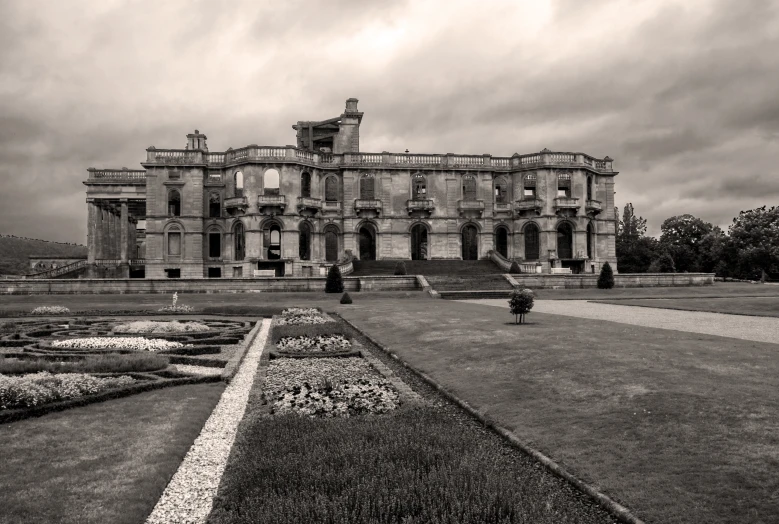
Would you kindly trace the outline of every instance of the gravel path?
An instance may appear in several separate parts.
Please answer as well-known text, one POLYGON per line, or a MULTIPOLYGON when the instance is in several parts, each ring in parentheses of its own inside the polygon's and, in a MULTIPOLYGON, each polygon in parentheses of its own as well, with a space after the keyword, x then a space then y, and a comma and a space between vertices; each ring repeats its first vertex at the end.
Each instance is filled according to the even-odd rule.
MULTIPOLYGON (((655 328, 681 331, 741 339, 759 342, 779 343, 779 318, 738 315, 653 308, 594 303, 583 300, 536 300, 531 315, 536 312, 608 321, 655 328)), ((483 299, 479 300, 464 300, 464 302, 508 308, 507 301, 503 299, 483 299)))
POLYGON ((260 330, 249 349, 239 370, 224 392, 218 404, 205 424, 200 434, 193 444, 150 515, 146 520, 146 524, 197 523, 205 522, 209 514, 237 432, 237 428, 243 416, 259 362, 269 331, 271 319, 264 319, 260 330))

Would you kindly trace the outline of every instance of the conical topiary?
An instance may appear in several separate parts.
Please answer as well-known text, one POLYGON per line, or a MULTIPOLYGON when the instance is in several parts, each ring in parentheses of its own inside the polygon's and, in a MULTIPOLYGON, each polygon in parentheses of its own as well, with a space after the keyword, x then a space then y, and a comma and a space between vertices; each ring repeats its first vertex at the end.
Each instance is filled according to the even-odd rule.
POLYGON ((328 293, 341 293, 344 291, 342 275, 337 265, 333 264, 328 272, 326 283, 325 292, 328 293))
POLYGON ((340 300, 341 305, 342 304, 352 304, 352 300, 348 292, 344 292, 340 300))
POLYGON ((395 266, 394 275, 398 276, 402 276, 407 274, 407 270, 406 269, 405 264, 403 261, 399 261, 395 266))
POLYGON ((513 261, 509 270, 509 273, 514 274, 518 274, 522 273, 521 268, 517 262, 513 261))
POLYGON ((614 287, 614 278, 613 271, 609 263, 605 262, 601 269, 601 271, 597 283, 597 287, 600 289, 610 289, 614 287))

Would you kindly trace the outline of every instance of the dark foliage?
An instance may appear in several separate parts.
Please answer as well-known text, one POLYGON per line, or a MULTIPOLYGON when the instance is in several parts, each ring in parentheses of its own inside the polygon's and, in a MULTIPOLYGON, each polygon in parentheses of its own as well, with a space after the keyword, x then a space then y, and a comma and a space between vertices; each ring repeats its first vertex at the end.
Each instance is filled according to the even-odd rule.
POLYGON ((45 371, 52 373, 112 373, 145 372, 163 369, 168 365, 168 359, 164 356, 157 354, 113 354, 109 355, 90 355, 78 360, 60 362, 37 358, 33 359, 0 358, 0 374, 24 374, 45 371))
POLYGON ((352 300, 348 292, 344 292, 340 300, 341 305, 342 304, 352 304, 352 300))
POLYGON ((519 265, 516 261, 513 261, 509 269, 509 273, 512 274, 518 274, 522 273, 521 267, 519 265))
POLYGON ((402 276, 407 275, 407 272, 405 264, 403 261, 399 261, 396 265, 394 271, 394 275, 398 276, 402 276))
POLYGON ((343 280, 341 273, 337 265, 333 264, 328 272, 325 289, 325 293, 341 293, 344 291, 343 280))
POLYGON ((613 271, 609 263, 605 262, 601 269, 597 284, 598 289, 612 289, 615 283, 613 271))
POLYGON ((515 315, 515 323, 524 323, 524 316, 533 308, 535 295, 530 289, 519 290, 515 289, 512 293, 509 300, 510 312, 515 315))

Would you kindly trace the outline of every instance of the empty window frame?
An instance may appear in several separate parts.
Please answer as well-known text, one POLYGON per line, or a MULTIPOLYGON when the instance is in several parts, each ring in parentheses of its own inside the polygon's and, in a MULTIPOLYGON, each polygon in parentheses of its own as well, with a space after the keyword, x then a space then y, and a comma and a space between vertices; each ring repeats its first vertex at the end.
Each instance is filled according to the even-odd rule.
POLYGON ((311 175, 307 172, 303 172, 301 175, 301 197, 307 198, 311 197, 311 175))
POLYGON ((500 177, 495 181, 494 188, 494 194, 495 202, 500 204, 504 204, 508 203, 508 180, 504 177, 500 177))
POLYGON ((280 177, 279 172, 275 169, 268 169, 263 176, 263 187, 265 195, 280 195, 280 177))
POLYGON ((244 180, 242 171, 237 171, 234 175, 234 196, 239 197, 243 196, 244 190, 244 180))
POLYGON ((221 257, 221 234, 218 232, 210 232, 208 236, 208 254, 209 258, 217 258, 221 257))
POLYGON ((535 173, 526 174, 523 180, 523 190, 522 199, 535 199, 537 194, 536 186, 537 176, 535 173))
POLYGON ((477 189, 476 178, 471 175, 465 175, 462 182, 463 200, 477 200, 477 189))
POLYGON ((221 198, 219 193, 211 193, 209 196, 209 217, 221 217, 221 198))
POLYGON ((412 179, 412 200, 422 200, 427 199, 426 182, 424 175, 416 174, 412 179))
POLYGON ((561 198, 571 198, 571 177, 570 173, 558 173, 557 190, 557 196, 561 198))
POLYGON ((171 189, 168 193, 168 216, 181 216, 181 196, 180 192, 176 189, 171 189))
POLYGON ((360 182, 360 199, 369 200, 375 199, 375 179, 372 175, 366 174, 361 177, 360 182))

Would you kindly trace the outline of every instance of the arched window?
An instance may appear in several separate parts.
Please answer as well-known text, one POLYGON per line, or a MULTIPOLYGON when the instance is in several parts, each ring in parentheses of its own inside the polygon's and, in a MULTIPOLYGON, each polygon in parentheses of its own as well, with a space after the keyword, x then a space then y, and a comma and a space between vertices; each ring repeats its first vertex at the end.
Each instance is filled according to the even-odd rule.
POLYGON ((495 203, 503 204, 508 203, 508 183, 505 177, 500 177, 495 181, 494 188, 494 193, 495 203))
POLYGON ((591 261, 594 257, 594 228, 591 222, 587 227, 587 256, 591 261))
POLYGON ((324 228, 325 246, 325 260, 328 262, 337 262, 339 250, 338 243, 338 230, 334 225, 329 225, 324 228))
POLYGON ((211 193, 209 196, 209 217, 221 217, 221 198, 219 193, 211 193))
POLYGON ((412 177, 412 200, 422 200, 427 199, 426 182, 424 175, 417 174, 412 177))
POLYGON ((220 258, 222 250, 221 241, 221 233, 216 230, 211 230, 208 234, 208 258, 220 258))
POLYGON ((242 222, 238 221, 235 225, 233 230, 234 244, 234 257, 233 257, 235 261, 240 261, 244 260, 245 256, 245 231, 244 226, 242 222))
POLYGON ((171 189, 168 194, 168 216, 181 216, 181 197, 179 191, 175 189, 171 189))
POLYGON ((559 197, 571 197, 571 175, 568 173, 558 173, 557 196, 559 197))
POLYGON ((170 256, 182 256, 182 236, 180 228, 175 225, 169 228, 166 235, 167 239, 167 254, 170 256))
POLYGON ((562 222, 557 229, 557 257, 560 259, 573 259, 573 231, 571 225, 566 222, 562 222))
POLYGON ((537 225, 532 222, 525 227, 524 232, 525 258, 527 260, 538 260, 540 254, 539 229, 537 225))
POLYGON ((536 198, 536 185, 537 175, 534 173, 526 174, 523 180, 523 199, 531 199, 531 200, 536 198))
POLYGON ((311 197, 311 175, 307 172, 303 172, 301 176, 301 197, 311 197))
POLYGON ((234 185, 235 189, 234 194, 235 197, 239 197, 243 196, 244 183, 242 171, 237 171, 234 176, 234 185))
POLYGON ((594 189, 593 184, 593 178, 591 175, 587 177, 587 200, 593 200, 594 189))
POLYGON ((281 228, 276 223, 270 227, 270 241, 268 247, 268 259, 281 259, 281 228))
POLYGON ((279 172, 275 169, 269 169, 264 173, 263 180, 264 195, 278 195, 279 193, 280 181, 279 172))
POLYGON ((463 188, 463 200, 477 200, 477 195, 476 180, 474 176, 470 175, 465 175, 462 182, 463 188))
POLYGON ((302 260, 311 260, 311 229, 310 225, 306 221, 300 225, 299 232, 299 258, 302 260))
POLYGON ((366 174, 361 176, 360 183, 360 199, 366 199, 371 200, 375 198, 375 180, 373 176, 374 175, 366 174))
POLYGON ((325 202, 336 202, 339 200, 338 195, 338 181, 337 177, 333 176, 328 176, 325 180, 325 202))

